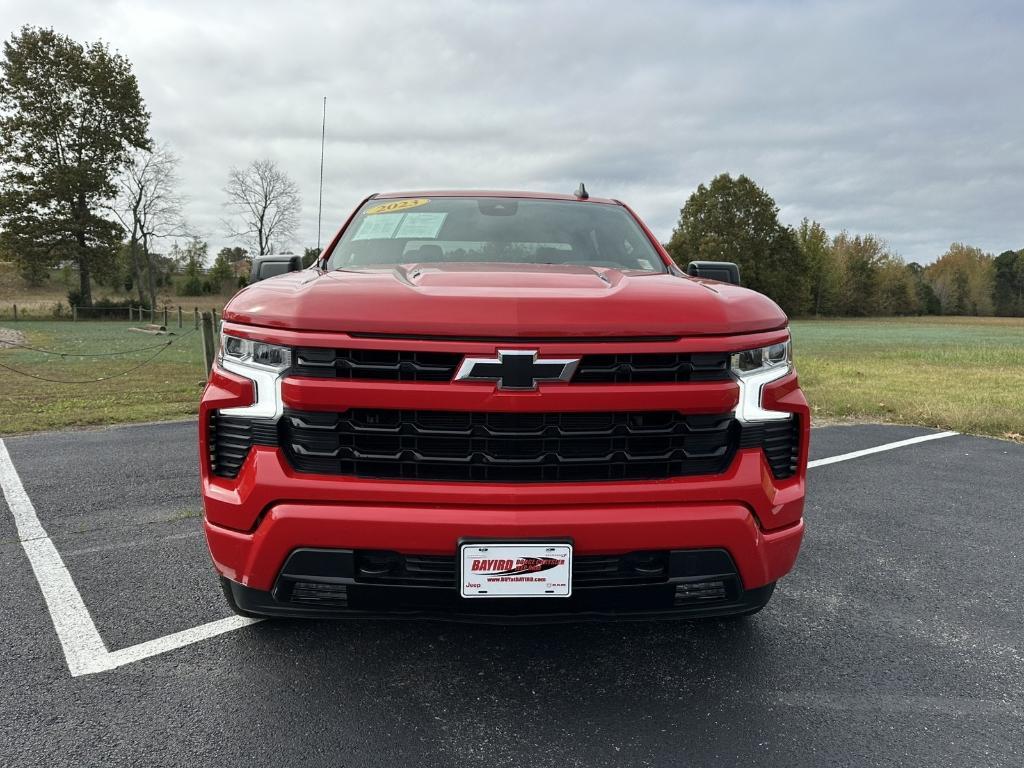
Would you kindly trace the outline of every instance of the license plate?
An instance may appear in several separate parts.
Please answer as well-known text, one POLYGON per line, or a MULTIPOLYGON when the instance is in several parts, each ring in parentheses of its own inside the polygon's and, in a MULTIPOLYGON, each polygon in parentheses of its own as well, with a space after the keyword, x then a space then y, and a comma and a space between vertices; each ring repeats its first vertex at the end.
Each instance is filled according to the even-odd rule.
POLYGON ((461 545, 460 558, 461 596, 466 598, 551 597, 567 597, 571 595, 572 545, 564 543, 474 543, 461 545))

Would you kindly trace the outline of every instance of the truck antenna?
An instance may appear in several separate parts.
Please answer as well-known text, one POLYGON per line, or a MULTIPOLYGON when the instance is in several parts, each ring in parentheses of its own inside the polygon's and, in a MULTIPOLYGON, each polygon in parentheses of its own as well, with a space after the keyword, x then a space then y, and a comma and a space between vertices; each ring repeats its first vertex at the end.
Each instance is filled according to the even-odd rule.
POLYGON ((578 187, 574 193, 575 197, 584 200, 589 198, 589 195, 587 191, 583 182, 580 182, 578 187))
POLYGON ((321 248, 321 231, 322 209, 323 176, 324 160, 325 127, 326 121, 326 96, 323 96, 323 103, 322 127, 321 146, 320 173, 318 208, 318 222, 317 251, 319 252, 321 248))

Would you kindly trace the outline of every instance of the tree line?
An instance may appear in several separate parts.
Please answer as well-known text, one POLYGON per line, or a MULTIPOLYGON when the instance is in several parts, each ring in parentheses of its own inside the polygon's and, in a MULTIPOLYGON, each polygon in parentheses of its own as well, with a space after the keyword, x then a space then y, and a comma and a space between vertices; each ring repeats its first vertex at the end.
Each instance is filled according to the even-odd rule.
POLYGON ((166 143, 159 143, 150 135, 150 118, 129 61, 102 43, 81 44, 51 29, 26 26, 5 41, 0 66, 0 258, 14 261, 29 285, 40 285, 55 267, 73 265, 79 282, 70 299, 81 306, 92 306, 94 281, 137 291, 140 304, 156 305, 157 292, 178 270, 186 275, 180 289, 192 296, 236 276, 231 263, 252 253, 262 255, 288 245, 295 237, 302 205, 298 187, 271 159, 258 159, 243 168, 230 168, 224 190, 224 232, 249 250, 223 249, 205 278, 206 247, 186 221, 178 174, 179 158, 166 143), (168 255, 157 252, 157 243, 179 238, 187 242, 183 249, 176 242, 168 255))
MULTIPOLYGON (((230 168, 224 188, 224 232, 242 246, 222 249, 207 271, 208 246, 186 222, 178 174, 180 160, 168 145, 150 136, 149 116, 129 60, 100 43, 83 45, 51 29, 25 27, 5 41, 0 69, 0 259, 14 261, 29 284, 41 284, 55 266, 73 267, 79 281, 72 302, 91 307, 94 281, 136 292, 140 303, 155 307, 157 294, 178 273, 177 290, 185 295, 217 291, 240 274, 239 264, 250 256, 280 251, 294 240, 302 204, 298 186, 270 159, 255 160, 243 168, 230 168), (158 253, 157 243, 175 240, 168 253, 158 253)), ((875 234, 828 233, 820 223, 806 219, 796 228, 780 224, 775 200, 748 177, 722 174, 697 189, 686 201, 666 249, 683 268, 691 259, 738 262, 745 284, 774 298, 790 315, 854 316, 924 314, 1024 315, 1024 250, 1008 250, 995 257, 967 244, 955 243, 930 266, 906 262, 875 234)), ((304 257, 309 264, 318 251, 306 248, 304 257)))
POLYGON ((692 260, 731 261, 740 265, 743 284, 771 297, 791 316, 879 316, 931 314, 1024 316, 1024 250, 1008 250, 996 256, 962 243, 954 243, 932 264, 907 263, 880 238, 871 234, 853 234, 843 231, 831 236, 820 223, 805 218, 798 227, 787 227, 778 222, 779 209, 770 195, 745 175, 720 174, 707 185, 701 184, 685 203, 666 249, 683 269, 692 260))

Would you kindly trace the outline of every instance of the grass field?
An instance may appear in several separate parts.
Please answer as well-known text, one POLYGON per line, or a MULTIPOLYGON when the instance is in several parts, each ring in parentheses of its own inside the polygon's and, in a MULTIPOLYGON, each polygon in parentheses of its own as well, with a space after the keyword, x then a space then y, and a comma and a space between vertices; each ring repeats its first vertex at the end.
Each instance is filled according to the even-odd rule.
MULTIPOLYGON (((1024 429, 1024 320, 985 318, 918 318, 906 319, 799 321, 793 323, 795 352, 802 383, 818 421, 873 421, 915 424, 1021 440, 1024 429)), ((200 334, 179 337, 150 336, 128 332, 128 322, 83 322, 31 321, 5 324, 24 333, 30 345, 67 352, 113 352, 136 349, 173 340, 172 346, 133 373, 94 384, 62 384, 38 381, 0 367, 0 434, 116 423, 179 418, 194 415, 204 379, 200 334)), ((0 364, 42 377, 64 381, 107 377, 138 365, 159 350, 148 349, 120 357, 100 358, 51 357, 28 350, 0 349, 0 364)))
POLYGON ((56 357, 29 350, 0 348, 0 373, 0 434, 128 422, 181 418, 195 414, 205 378, 201 338, 197 331, 185 336, 193 327, 187 322, 182 330, 172 327, 176 336, 154 336, 130 332, 128 322, 92 322, 28 321, 3 324, 4 328, 22 331, 28 344, 47 349, 74 353, 117 352, 151 347, 128 355, 96 358, 56 357), (96 383, 57 383, 42 381, 12 372, 9 368, 49 379, 66 381, 116 377, 96 383), (139 369, 124 376, 114 376, 141 364, 139 369), (171 340, 171 345, 162 351, 157 346, 171 340))
POLYGON ((796 361, 803 386, 818 420, 862 420, 923 425, 1021 440, 1024 429, 1024 318, 935 318, 797 321, 792 326, 796 361))

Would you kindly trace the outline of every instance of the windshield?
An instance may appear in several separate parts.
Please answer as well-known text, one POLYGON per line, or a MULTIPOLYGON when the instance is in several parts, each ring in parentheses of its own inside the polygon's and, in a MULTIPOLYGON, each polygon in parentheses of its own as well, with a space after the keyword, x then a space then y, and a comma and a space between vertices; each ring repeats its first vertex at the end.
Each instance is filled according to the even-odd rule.
POLYGON ((417 263, 490 262, 533 264, 582 265, 648 272, 666 272, 666 266, 632 216, 620 205, 551 200, 481 197, 371 199, 358 212, 330 256, 328 269, 351 269, 417 263))

